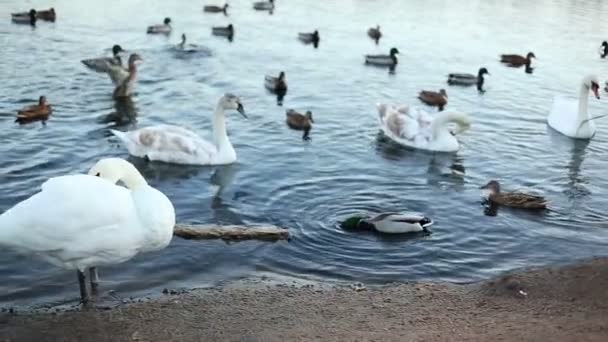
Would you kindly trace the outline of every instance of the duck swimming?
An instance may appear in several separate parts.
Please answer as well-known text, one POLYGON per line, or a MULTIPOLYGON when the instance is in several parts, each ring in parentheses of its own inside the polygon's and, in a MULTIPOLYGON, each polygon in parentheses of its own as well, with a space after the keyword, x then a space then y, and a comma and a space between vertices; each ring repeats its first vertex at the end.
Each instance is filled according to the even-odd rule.
POLYGON ((24 13, 15 13, 11 14, 11 18, 13 23, 20 24, 27 24, 33 26, 35 26, 37 18, 37 14, 36 10, 32 9, 28 12, 24 13))
POLYGON ((204 12, 211 13, 225 13, 223 14, 227 15, 227 10, 229 6, 227 2, 224 6, 210 5, 205 5, 203 9, 204 12))
POLYGON ((500 61, 505 64, 512 67, 520 67, 525 65, 528 69, 530 67, 532 60, 532 58, 536 58, 536 57, 533 52, 529 52, 525 57, 519 55, 511 54, 504 54, 500 56, 500 61))
POLYGON ((124 67, 115 65, 110 67, 110 73, 115 75, 118 82, 113 93, 113 98, 124 97, 130 96, 132 94, 137 78, 137 63, 143 61, 143 60, 138 54, 134 53, 130 55, 128 63, 128 69, 125 73, 124 67))
POLYGON ((483 67, 478 70, 477 76, 472 74, 462 73, 452 73, 448 75, 447 83, 450 85, 454 85, 467 86, 476 85, 479 92, 484 92, 483 87, 484 81, 484 75, 491 75, 485 67, 483 67))
POLYGON ((287 85, 285 77, 285 72, 281 71, 278 77, 276 77, 268 75, 265 76, 265 88, 272 92, 276 92, 287 91, 287 85))
POLYGON ((340 225, 342 229, 350 231, 363 230, 375 231, 380 233, 389 234, 399 234, 425 232, 430 233, 428 229, 434 223, 433 220, 425 216, 414 214, 390 213, 383 213, 370 217, 364 217, 358 216, 352 217, 342 222, 340 225))
POLYGON ((172 28, 170 24, 172 20, 168 17, 166 17, 163 22, 163 24, 149 26, 147 29, 147 33, 150 34, 169 34, 172 30, 172 28))
POLYGON ((229 26, 221 27, 223 26, 212 27, 212 34, 216 36, 228 37, 228 39, 232 39, 234 35, 234 28, 232 24, 227 25, 229 26))
POLYGON ((444 111, 438 114, 433 118, 426 112, 420 109, 414 107, 404 106, 398 108, 387 104, 377 104, 381 131, 390 139, 399 144, 407 147, 431 151, 444 152, 457 152, 461 146, 455 136, 470 128, 471 122, 468 115, 464 113, 452 111, 444 111), (452 129, 450 125, 455 125, 457 129, 452 129))
POLYGON ((597 76, 593 75, 588 75, 581 80, 578 100, 570 99, 562 97, 555 97, 552 108, 547 119, 549 127, 568 137, 580 139, 590 139, 595 135, 596 127, 588 110, 589 91, 598 99, 600 99, 599 92, 599 82, 597 76))
POLYGON ((368 36, 376 42, 377 45, 379 41, 382 36, 382 34, 380 30, 380 26, 378 25, 374 28, 369 28, 367 32, 368 36))
POLYGON ((548 206, 546 200, 541 196, 532 195, 520 192, 501 192, 500 183, 494 179, 489 182, 480 188, 488 190, 488 199, 491 203, 509 207, 527 209, 544 209, 548 206))
POLYGON ((600 48, 600 54, 601 58, 606 58, 604 57, 608 56, 608 43, 607 41, 603 41, 600 48))
POLYGON ((267 1, 262 1, 254 2, 253 4, 253 8, 256 10, 261 10, 272 11, 274 8, 275 7, 274 0, 269 0, 267 1))
POLYGON ((0 215, 0 246, 27 255, 34 255, 56 266, 77 272, 82 303, 90 301, 85 272, 89 268, 91 287, 95 291, 98 285, 97 267, 122 263, 141 253, 156 251, 164 248, 171 242, 175 220, 175 212, 170 200, 162 193, 150 186, 132 164, 120 158, 101 159, 85 174, 68 175, 51 178, 42 184, 40 192, 17 204, 0 215), (116 185, 120 180, 126 187, 116 185))
POLYGON ((424 103, 430 106, 438 107, 439 111, 442 111, 447 103, 448 97, 445 89, 440 89, 439 92, 429 91, 424 90, 419 93, 418 98, 424 103))
POLYGON ((49 105, 45 96, 40 96, 38 104, 25 107, 17 112, 16 120, 14 121, 21 123, 25 123, 42 120, 43 121, 47 120, 51 113, 52 113, 52 109, 50 103, 49 105))
POLYGON ((298 39, 302 42, 306 44, 311 44, 311 43, 315 45, 315 47, 318 46, 320 39, 318 30, 313 31, 315 32, 309 33, 298 33, 298 39))
POLYGON ((398 64, 398 60, 396 56, 399 52, 398 48, 392 47, 388 55, 365 55, 365 64, 369 64, 379 66, 386 66, 393 67, 398 64))
POLYGON ((114 65, 118 66, 122 66, 122 60, 120 56, 120 52, 125 52, 121 46, 116 44, 112 48, 113 57, 103 57, 87 59, 81 61, 85 66, 94 71, 102 73, 108 73, 109 67, 114 65))
POLYGON ((239 98, 229 93, 221 97, 218 102, 213 117, 213 142, 209 142, 201 138, 195 133, 182 127, 170 125, 158 125, 127 132, 110 130, 124 144, 131 155, 142 158, 146 158, 152 161, 158 161, 177 164, 202 165, 221 165, 234 163, 237 159, 237 155, 227 135, 225 120, 225 110, 236 110, 246 118, 245 112, 239 98))
POLYGON ((303 140, 310 140, 309 135, 310 130, 314 122, 311 111, 306 111, 305 115, 299 113, 292 109, 286 110, 286 122, 289 127, 296 130, 303 130, 304 132, 303 136, 303 140))

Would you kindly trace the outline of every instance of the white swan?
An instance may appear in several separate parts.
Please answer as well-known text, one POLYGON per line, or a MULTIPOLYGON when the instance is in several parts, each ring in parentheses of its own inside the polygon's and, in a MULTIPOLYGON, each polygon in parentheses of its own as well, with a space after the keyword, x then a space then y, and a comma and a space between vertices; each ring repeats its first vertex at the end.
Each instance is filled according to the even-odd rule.
POLYGON ((443 152, 453 152, 459 150, 459 143, 455 135, 467 130, 470 126, 471 122, 467 114, 458 112, 446 111, 437 114, 434 119, 427 113, 421 109, 405 106, 398 108, 384 104, 378 104, 378 108, 380 124, 382 132, 392 140, 402 145, 418 149, 443 152), (450 130, 450 124, 456 124, 456 130, 450 130))
POLYGON ((173 205, 165 195, 150 186, 132 164, 119 158, 100 159, 90 170, 88 175, 79 174, 51 178, 43 184, 40 192, 21 202, 0 215, 0 246, 7 247, 25 254, 34 254, 59 267, 77 270, 82 301, 86 303, 89 298, 84 271, 90 267, 91 287, 95 290, 98 281, 96 267, 124 262, 139 253, 158 250, 167 246, 172 238, 175 218, 173 205), (127 188, 114 184, 121 180, 127 188))
POLYGON ((578 101, 561 97, 555 97, 552 108, 547 120, 549 126, 555 130, 571 138, 590 139, 595 133, 596 129, 595 124, 592 120, 588 112, 588 94, 590 89, 598 100, 599 98, 599 82, 597 76, 593 75, 584 77, 581 83, 578 101))
POLYGON ((181 164, 202 165, 213 165, 230 164, 237 160, 236 153, 227 136, 224 111, 230 109, 236 110, 246 118, 244 110, 239 98, 231 94, 225 94, 218 102, 213 119, 213 144, 202 139, 196 133, 181 127, 169 125, 159 125, 126 132, 111 130, 113 134, 119 138, 127 148, 130 154, 142 158, 146 157, 150 160, 181 164))

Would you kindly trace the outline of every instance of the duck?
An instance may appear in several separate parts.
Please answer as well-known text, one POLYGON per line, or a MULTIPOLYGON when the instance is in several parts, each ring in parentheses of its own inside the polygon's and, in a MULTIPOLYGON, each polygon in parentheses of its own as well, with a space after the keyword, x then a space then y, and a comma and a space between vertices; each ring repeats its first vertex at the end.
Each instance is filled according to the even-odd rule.
POLYGON ((15 13, 11 14, 11 18, 13 23, 20 24, 27 24, 33 26, 35 26, 37 19, 37 13, 35 9, 31 9, 29 12, 17 13, 15 13))
POLYGON ((448 99, 447 93, 445 89, 440 89, 439 92, 429 91, 423 90, 419 92, 418 97, 422 102, 430 106, 438 107, 439 111, 442 111, 447 103, 448 99))
POLYGON ((212 34, 217 36, 228 37, 230 40, 234 35, 234 28, 232 24, 228 24, 230 25, 224 27, 220 26, 212 27, 212 34))
POLYGON ((415 107, 405 106, 397 107, 385 104, 378 104, 377 106, 379 117, 380 128, 384 135, 394 142, 407 147, 429 151, 446 152, 456 152, 461 148, 456 136, 469 129, 471 124, 469 116, 465 113, 454 111, 444 111, 433 117, 423 110, 415 107), (456 129, 451 128, 450 125, 455 125, 456 129))
POLYGON ((499 182, 495 180, 491 180, 485 185, 479 188, 487 190, 487 198, 490 203, 509 207, 527 209, 546 209, 547 205, 547 202, 544 197, 520 192, 501 192, 501 190, 499 182))
POLYGON ((389 55, 365 55, 365 64, 369 64, 379 66, 388 66, 393 67, 398 64, 398 60, 396 56, 400 51, 394 47, 390 49, 389 55))
POLYGON ((318 45, 320 39, 318 30, 313 31, 315 32, 309 33, 298 33, 298 39, 302 42, 306 44, 313 44, 318 45))
POLYGON ((528 69, 529 68, 531 64, 532 58, 536 58, 535 54, 533 52, 529 52, 526 56, 527 57, 520 56, 522 55, 508 54, 504 54, 500 56, 500 61, 503 63, 508 65, 512 67, 520 67, 525 65, 528 69))
POLYGON ((600 54, 601 58, 606 58, 604 57, 608 56, 608 41, 603 41, 600 48, 600 54))
POLYGON ((111 66, 109 72, 111 75, 115 75, 113 79, 116 78, 118 82, 117 81, 113 95, 114 99, 121 97, 126 97, 131 95, 133 91, 137 78, 137 64, 143 60, 138 54, 134 53, 130 55, 128 63, 128 70, 126 70, 121 66, 111 66))
POLYGON ((36 12, 36 15, 37 19, 45 20, 46 21, 55 22, 56 18, 56 13, 53 7, 48 10, 40 10, 36 12))
POLYGON ((213 142, 209 142, 201 138, 195 133, 182 127, 170 125, 158 125, 127 132, 123 132, 115 130, 110 130, 126 147, 129 153, 136 157, 145 158, 151 161, 158 161, 167 163, 191 165, 222 165, 234 163, 237 159, 237 155, 227 135, 225 120, 225 110, 237 110, 243 117, 247 118, 242 104, 239 98, 232 94, 228 93, 219 98, 213 117, 213 142))
POLYGON ((428 229, 435 222, 431 219, 423 215, 410 213, 400 213, 388 212, 369 217, 363 216, 356 216, 348 218, 340 224, 341 228, 348 231, 364 230, 373 231, 386 234, 395 234, 418 233, 422 232, 427 233, 431 233, 428 229))
POLYGON ((212 54, 211 50, 205 47, 201 47, 198 45, 194 44, 186 43, 187 40, 185 32, 181 36, 181 41, 175 47, 176 52, 192 54, 192 53, 196 53, 200 52, 205 54, 210 55, 212 54))
POLYGON ((464 73, 452 73, 448 74, 448 79, 447 81, 448 85, 454 85, 467 86, 476 85, 478 90, 483 93, 484 75, 490 75, 486 67, 481 67, 478 71, 477 76, 472 74, 464 73))
POLYGON ((99 283, 97 267, 122 263, 141 253, 157 251, 166 247, 171 241, 175 224, 175 210, 170 200, 161 192, 150 186, 136 168, 128 161, 118 158, 100 159, 86 174, 63 175, 51 178, 43 183, 39 192, 12 207, 0 215, 0 246, 27 255, 34 255, 56 266, 77 272, 82 304, 87 304, 90 299, 85 272, 89 270, 91 289, 96 292, 99 283), (116 183, 121 181, 126 187, 120 186, 116 183))
POLYGON ((288 87, 287 88, 287 83, 285 78, 285 74, 282 70, 277 78, 276 77, 268 75, 265 76, 265 88, 272 92, 276 93, 281 92, 286 92, 288 87))
POLYGON ((163 24, 153 25, 148 27, 147 29, 147 33, 150 34, 169 34, 172 30, 172 28, 170 24, 172 20, 168 17, 166 17, 163 22, 163 24))
POLYGON ((39 99, 38 104, 25 107, 17 112, 16 120, 15 121, 20 123, 24 123, 41 120, 46 121, 52 112, 52 107, 47 101, 46 96, 40 96, 39 99))
POLYGON ((107 73, 110 66, 115 65, 122 66, 122 60, 120 56, 120 53, 125 51, 120 45, 116 44, 112 47, 112 57, 104 57, 85 59, 80 61, 88 68, 94 71, 102 73, 107 73))
POLYGON ((274 8, 275 7, 274 0, 269 0, 267 1, 262 1, 254 2, 253 4, 253 8, 256 10, 263 10, 272 11, 274 8))
POLYGON ((307 111, 304 115, 292 109, 286 110, 286 122, 289 127, 296 130, 303 130, 304 132, 303 136, 303 140, 310 140, 309 135, 310 130, 314 122, 311 111, 307 111))
POLYGON ((382 36, 382 34, 380 30, 380 26, 378 24, 375 28, 373 27, 368 29, 367 33, 370 38, 376 41, 377 44, 378 42, 382 36))
POLYGON ((211 13, 225 13, 223 14, 227 15, 227 10, 229 6, 228 3, 225 3, 224 6, 210 5, 205 5, 203 9, 204 12, 211 13))
POLYGON ((588 110, 588 95, 590 91, 598 100, 600 99, 599 90, 599 82, 596 75, 588 75, 581 80, 578 100, 570 99, 562 97, 555 97, 552 108, 547 119, 548 126, 560 133, 571 138, 582 139, 590 139, 595 135, 596 127, 588 110))

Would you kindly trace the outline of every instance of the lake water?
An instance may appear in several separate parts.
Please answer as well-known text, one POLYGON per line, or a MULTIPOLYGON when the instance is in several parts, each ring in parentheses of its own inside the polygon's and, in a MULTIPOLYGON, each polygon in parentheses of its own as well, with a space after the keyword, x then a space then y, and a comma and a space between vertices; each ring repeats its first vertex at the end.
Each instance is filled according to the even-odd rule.
MULTIPOLYGON (((117 2, 56 0, 52 2, 0 0, 0 39, 2 48, 0 68, 0 213, 35 193, 48 177, 85 171, 101 157, 129 155, 109 133, 108 128, 130 129, 160 123, 179 124, 209 137, 210 117, 218 98, 227 91, 240 96, 250 119, 246 120, 236 113, 228 114, 228 129, 239 158, 238 164, 219 167, 189 167, 147 162, 129 157, 152 185, 164 192, 174 203, 179 222, 238 224, 270 223, 289 228, 293 238, 289 243, 247 242, 229 245, 216 241, 194 242, 175 238, 166 250, 137 257, 127 263, 100 269, 103 290, 113 289, 123 296, 157 293, 163 288, 210 286, 250 276, 273 275, 319 280, 377 283, 417 280, 465 282, 479 280, 516 267, 561 263, 608 253, 607 176, 608 120, 597 119, 598 133, 590 142, 574 142, 547 129, 545 122, 554 94, 577 96, 581 78, 592 71, 605 80, 608 61, 599 59, 598 48, 608 29, 608 3, 601 1, 373 1, 330 1, 278 0, 274 14, 253 11, 250 1, 230 0, 230 16, 203 14, 202 2, 133 0, 117 2), (398 147, 380 138, 375 103, 383 101, 418 105, 417 91, 443 87, 449 92, 449 108, 469 112, 474 123, 460 138, 462 150, 455 154, 432 154, 398 147), (435 219, 432 236, 420 238, 385 238, 371 234, 346 233, 337 227, 337 221, 357 212, 420 211, 435 219), (87 70, 79 60, 108 54, 115 43, 144 57, 133 103, 115 105, 108 77, 87 70), (490 179, 500 179, 505 189, 528 188, 544 193, 551 201, 551 210, 538 214, 502 209, 494 217, 485 215, 478 188, 490 179), (47 124, 35 123, 21 126, 13 122, 15 110, 45 94, 55 109, 47 124), (40 22, 35 29, 10 23, 10 12, 51 6, 59 12, 56 24, 40 22), (448 72, 475 72, 483 65, 491 71, 482 96, 473 88, 446 87, 448 72), (287 129, 284 120, 286 108, 314 112, 315 123, 309 143, 301 140, 301 133, 287 129), (386 53, 393 45, 402 51, 396 73, 363 65, 364 53, 386 53), (538 56, 533 75, 498 64, 498 54, 532 52, 538 56), (264 74, 276 74, 284 69, 290 87, 282 108, 263 88, 264 74), (213 56, 179 57, 170 50, 184 31, 192 42, 211 48, 213 56), (166 15, 173 19, 174 34, 170 37, 145 35, 146 26, 161 22, 166 15), (298 42, 297 33, 318 29, 322 38, 318 50, 298 42), (233 24, 237 32, 233 42, 211 36, 211 26, 233 24), (365 35, 368 27, 380 24, 385 35, 377 46, 365 35), (135 124, 116 122, 116 112, 137 115, 135 124), (464 177, 451 174, 453 169, 465 169, 464 177)), ((75 274, 2 249, 0 259, 0 305, 58 304, 77 301, 78 291, 75 274)), ((589 99, 592 115, 605 114, 605 100, 589 99)))

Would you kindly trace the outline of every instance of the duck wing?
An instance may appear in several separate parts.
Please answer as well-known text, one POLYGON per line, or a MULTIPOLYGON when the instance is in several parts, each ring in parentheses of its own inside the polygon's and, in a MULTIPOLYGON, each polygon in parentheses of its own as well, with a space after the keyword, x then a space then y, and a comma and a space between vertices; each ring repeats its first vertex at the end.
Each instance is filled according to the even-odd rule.
POLYGON ((111 67, 116 66, 121 66, 121 63, 119 59, 112 57, 101 57, 99 58, 86 59, 81 61, 86 67, 96 72, 103 73, 108 73, 111 67))
POLYGON ((544 197, 540 196, 534 195, 518 192, 510 192, 512 193, 507 193, 495 195, 491 199, 499 204, 515 207, 528 208, 546 208, 547 203, 544 197))

